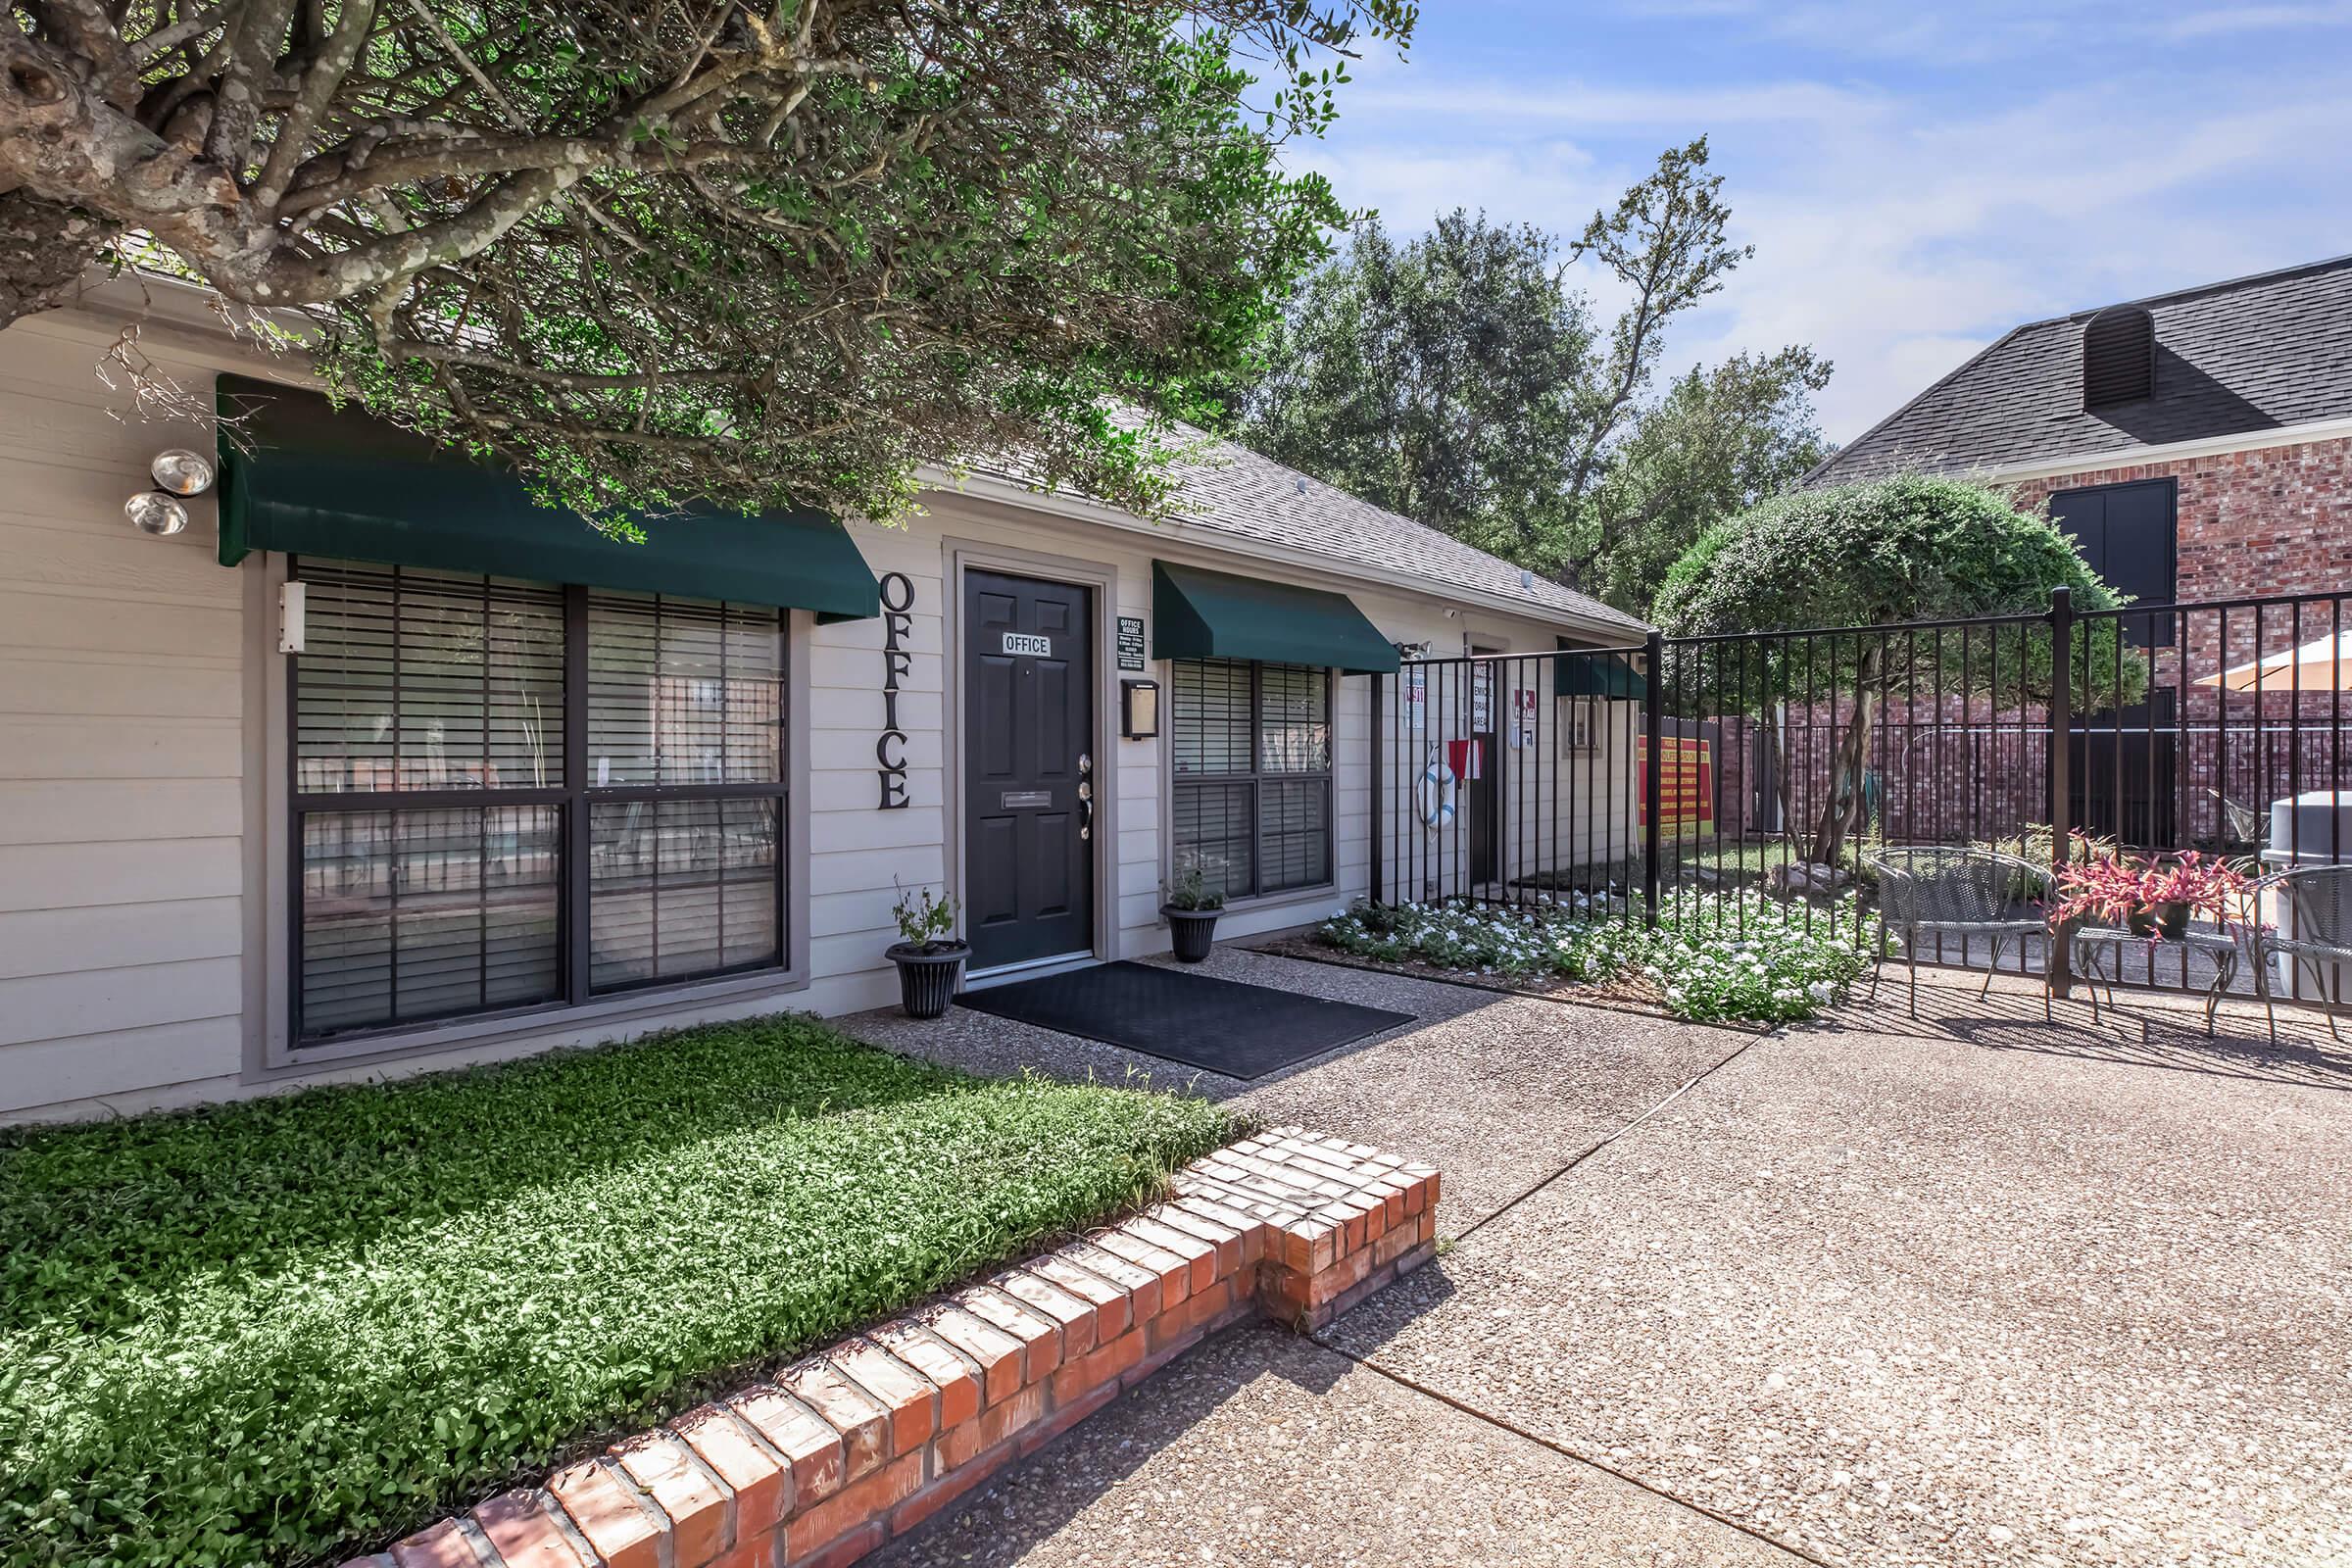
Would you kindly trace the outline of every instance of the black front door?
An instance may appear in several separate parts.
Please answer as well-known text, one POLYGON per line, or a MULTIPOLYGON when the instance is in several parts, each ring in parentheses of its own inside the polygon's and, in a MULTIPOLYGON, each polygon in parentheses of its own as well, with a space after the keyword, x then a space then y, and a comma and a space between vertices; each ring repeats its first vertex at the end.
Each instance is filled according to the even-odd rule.
POLYGON ((1091 952, 1093 944, 1094 694, 1092 589, 971 570, 964 575, 963 604, 966 927, 974 971, 1091 952))

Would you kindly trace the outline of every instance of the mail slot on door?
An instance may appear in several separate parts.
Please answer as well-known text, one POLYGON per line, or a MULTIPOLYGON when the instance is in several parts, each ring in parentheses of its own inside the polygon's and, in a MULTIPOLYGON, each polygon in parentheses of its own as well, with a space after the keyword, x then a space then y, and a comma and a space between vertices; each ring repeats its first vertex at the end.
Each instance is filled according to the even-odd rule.
POLYGON ((1051 791, 1008 791, 1001 794, 1001 809, 1012 809, 1050 807, 1053 803, 1051 791))

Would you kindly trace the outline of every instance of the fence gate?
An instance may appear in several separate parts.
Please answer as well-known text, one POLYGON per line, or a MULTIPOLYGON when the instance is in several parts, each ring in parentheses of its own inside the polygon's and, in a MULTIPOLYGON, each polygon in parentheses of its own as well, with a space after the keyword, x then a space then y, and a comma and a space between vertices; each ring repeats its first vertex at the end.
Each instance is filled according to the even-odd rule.
MULTIPOLYGON (((1879 847, 1978 844, 2059 868, 2088 841, 2091 853, 2230 856, 2261 868, 2352 855, 2335 825, 2323 845, 2302 842, 2304 813, 2288 812, 2284 843, 2270 838, 2271 804, 2315 792, 2348 792, 2345 689, 2352 681, 2352 593, 2078 611, 2062 589, 2043 612, 1937 621, 1651 639, 1641 645, 1411 661, 1371 685, 1370 889, 1379 902, 1564 903, 1597 917, 1654 920, 1693 896, 1747 891, 1800 901, 1823 921, 1842 907, 1857 919, 1872 897, 1867 856, 1879 847)), ((2215 977, 2209 956, 2167 942, 2121 955, 2124 983, 2201 990, 2215 977)), ((2014 968, 2068 981, 2066 955, 2042 940, 2012 948, 2014 968)), ((1715 899, 1703 910, 1732 929, 1744 919, 1740 900, 1715 899)), ((1983 961, 1956 947, 1931 955, 1938 961, 1983 961)))

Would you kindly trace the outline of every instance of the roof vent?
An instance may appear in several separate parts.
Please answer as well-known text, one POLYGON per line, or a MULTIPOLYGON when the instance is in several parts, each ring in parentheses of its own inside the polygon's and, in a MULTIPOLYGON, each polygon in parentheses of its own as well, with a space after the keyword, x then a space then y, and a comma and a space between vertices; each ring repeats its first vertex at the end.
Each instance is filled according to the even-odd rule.
POLYGON ((1297 493, 1303 496, 1308 492, 1308 481, 1303 477, 1299 477, 1295 480, 1297 493))
POLYGON ((2082 335, 2082 403, 2085 410, 2144 400, 2154 396, 2155 367, 2155 328, 2150 311, 2136 306, 2117 306, 2098 312, 2084 325, 2082 335))

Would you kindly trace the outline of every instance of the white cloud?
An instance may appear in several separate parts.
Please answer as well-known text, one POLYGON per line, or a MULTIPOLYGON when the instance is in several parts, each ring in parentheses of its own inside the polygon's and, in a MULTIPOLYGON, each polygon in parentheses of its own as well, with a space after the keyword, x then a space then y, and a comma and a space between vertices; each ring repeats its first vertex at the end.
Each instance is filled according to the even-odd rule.
POLYGON ((1740 238, 1756 256, 1668 342, 1671 368, 1737 350, 1808 342, 1838 363, 1820 411, 1832 437, 1848 440, 2007 328, 2022 321, 2332 254, 2344 247, 2337 217, 2352 199, 2352 171, 2316 151, 2352 144, 2352 71, 2334 69, 2232 81, 2214 76, 2198 92, 2152 91, 2144 80, 2082 80, 1946 97, 1785 78, 1706 89, 1674 82, 1592 89, 1578 82, 1452 77, 1424 60, 1345 106, 1337 139, 1306 154, 1349 203, 1378 205, 1393 228, 1409 231, 1457 204, 1572 234, 1671 142, 1708 130, 1740 238))
POLYGON ((2178 41, 2190 41, 2237 34, 2318 26, 2352 25, 2352 5, 2334 4, 2235 5, 2194 12, 2156 24, 2160 35, 2178 41))

